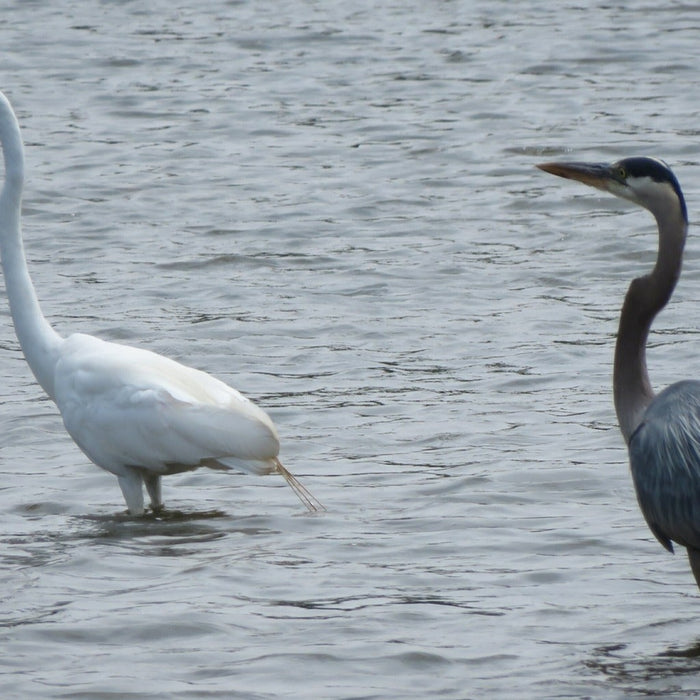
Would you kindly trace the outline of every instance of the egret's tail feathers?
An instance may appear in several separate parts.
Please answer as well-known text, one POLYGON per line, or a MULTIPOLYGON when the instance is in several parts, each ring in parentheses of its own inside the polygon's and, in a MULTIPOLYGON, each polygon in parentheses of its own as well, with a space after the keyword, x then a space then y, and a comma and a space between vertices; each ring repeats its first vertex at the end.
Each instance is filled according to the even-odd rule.
POLYGON ((291 472, 285 468, 279 460, 275 458, 274 461, 276 466, 276 470, 281 474, 298 497, 310 512, 314 512, 325 511, 326 509, 298 480, 291 472))

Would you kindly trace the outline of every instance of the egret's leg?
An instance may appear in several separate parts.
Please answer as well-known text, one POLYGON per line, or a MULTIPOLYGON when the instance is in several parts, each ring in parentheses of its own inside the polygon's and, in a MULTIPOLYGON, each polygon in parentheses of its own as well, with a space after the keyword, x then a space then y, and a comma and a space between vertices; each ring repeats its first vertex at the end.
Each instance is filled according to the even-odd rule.
POLYGON ((687 549, 688 553, 688 557, 690 562, 691 568, 698 586, 700 589, 700 550, 689 547, 687 549))
POLYGON ((143 477, 151 502, 151 506, 154 511, 158 511, 162 509, 161 480, 161 475, 149 473, 144 473, 143 477))
POLYGON ((129 511, 130 515, 142 515, 144 511, 143 486, 142 477, 138 470, 130 468, 126 468, 125 472, 117 478, 129 511))

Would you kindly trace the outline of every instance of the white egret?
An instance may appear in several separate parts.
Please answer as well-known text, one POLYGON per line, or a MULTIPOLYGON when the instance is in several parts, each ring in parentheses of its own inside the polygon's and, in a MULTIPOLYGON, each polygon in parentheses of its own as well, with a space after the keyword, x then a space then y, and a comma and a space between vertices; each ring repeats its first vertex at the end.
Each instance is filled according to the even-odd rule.
POLYGON ((257 474, 279 472, 311 512, 324 508, 278 460, 279 442, 276 429, 268 415, 240 393, 214 377, 147 350, 117 344, 79 333, 62 338, 44 318, 27 268, 20 227, 24 171, 23 145, 18 122, 7 98, 0 91, 0 135, 6 175, 0 197, 0 254, 6 289, 16 334, 29 366, 40 385, 57 406, 69 435, 96 465, 116 475, 130 514, 141 515, 144 511, 144 483, 154 510, 162 509, 161 476, 207 467, 218 469, 236 469, 257 474))

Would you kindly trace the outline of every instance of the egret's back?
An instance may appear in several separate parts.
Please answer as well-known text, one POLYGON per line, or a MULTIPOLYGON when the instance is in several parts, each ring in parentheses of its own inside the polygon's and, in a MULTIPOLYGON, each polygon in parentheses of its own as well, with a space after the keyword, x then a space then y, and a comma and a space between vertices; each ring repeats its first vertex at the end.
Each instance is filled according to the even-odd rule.
POLYGON ((206 460, 223 460, 224 464, 259 473, 273 471, 279 445, 275 428, 267 414, 237 391, 210 375, 149 351, 100 340, 91 336, 76 334, 66 339, 65 350, 57 366, 56 401, 68 431, 76 442, 96 464, 118 474, 124 466, 135 466, 163 474, 200 466, 206 460))

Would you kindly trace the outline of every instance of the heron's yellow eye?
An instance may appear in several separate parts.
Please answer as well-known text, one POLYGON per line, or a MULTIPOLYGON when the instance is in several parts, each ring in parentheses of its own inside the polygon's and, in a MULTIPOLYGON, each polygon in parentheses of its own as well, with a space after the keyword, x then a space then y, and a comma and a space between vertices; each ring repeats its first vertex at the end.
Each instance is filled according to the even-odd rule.
POLYGON ((617 176, 622 180, 626 179, 627 175, 627 173, 624 167, 622 166, 617 166, 616 171, 617 176))

